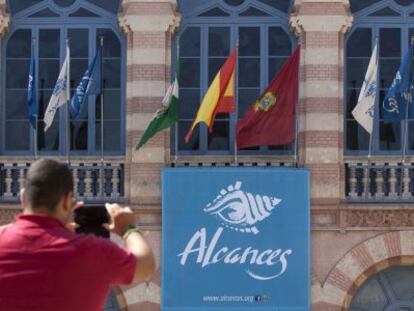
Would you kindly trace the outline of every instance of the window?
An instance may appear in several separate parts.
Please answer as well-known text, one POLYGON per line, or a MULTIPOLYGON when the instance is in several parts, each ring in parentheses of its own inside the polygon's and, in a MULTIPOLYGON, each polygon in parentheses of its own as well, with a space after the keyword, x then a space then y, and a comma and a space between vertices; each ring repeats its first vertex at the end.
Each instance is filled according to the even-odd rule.
POLYGON ((354 295, 349 310, 354 311, 366 310, 367 311, 385 310, 406 311, 414 310, 414 266, 395 266, 382 271, 374 275, 364 282, 354 295))
POLYGON ((101 122, 103 126, 104 141, 103 148, 105 153, 115 155, 124 153, 124 130, 123 109, 125 83, 124 79, 125 57, 122 57, 125 49, 122 36, 118 31, 116 11, 120 8, 120 1, 45 0, 41 1, 17 0, 10 0, 9 5, 12 16, 12 29, 4 39, 5 52, 3 61, 5 76, 10 78, 3 79, 1 103, 4 113, 1 121, 3 137, 1 147, 2 154, 25 155, 34 153, 34 131, 28 122, 27 89, 31 49, 33 44, 36 61, 36 82, 38 109, 37 149, 40 155, 66 155, 68 142, 67 143, 68 130, 71 153, 75 155, 96 155, 101 153, 101 122), (51 128, 45 133, 43 118, 63 62, 66 56, 65 44, 68 38, 71 52, 70 73, 71 94, 73 94, 89 64, 95 55, 100 36, 104 38, 103 57, 103 115, 101 116, 100 104, 102 95, 91 95, 86 98, 79 116, 76 120, 71 119, 69 127, 67 120, 67 105, 61 106, 55 116, 51 128))
MULTIPOLYGON (((187 1, 179 1, 180 10, 183 16, 183 21, 177 39, 179 43, 180 71, 180 100, 178 129, 172 131, 173 153, 177 147, 179 154, 207 154, 230 155, 234 154, 235 128, 237 121, 258 97, 291 54, 294 47, 294 40, 288 29, 288 15, 291 5, 291 1, 276 1, 257 0, 187 1), (217 72, 224 63, 238 42, 239 47, 237 71, 238 77, 236 82, 237 88, 236 101, 237 107, 235 113, 217 115, 211 134, 207 128, 204 124, 197 125, 188 144, 184 143, 184 138, 195 116, 204 95, 217 72)), ((249 150, 239 150, 238 154, 293 154, 293 144, 288 146, 263 146, 249 150)))
MULTIPOLYGON (((405 121, 389 123, 384 122, 381 108, 383 100, 391 84, 400 65, 401 58, 410 45, 410 38, 414 36, 414 9, 407 9, 407 5, 414 3, 414 1, 389 0, 387 1, 351 1, 351 11, 355 12, 354 19, 354 25, 347 36, 345 53, 346 57, 345 90, 345 129, 346 153, 350 155, 362 155, 368 153, 369 143, 369 134, 356 122, 351 113, 357 103, 358 98, 375 42, 377 37, 379 44, 379 65, 378 76, 379 86, 377 96, 378 100, 374 120, 374 130, 372 144, 372 153, 380 155, 399 155, 403 153, 404 143, 405 121)), ((407 125, 407 147, 406 152, 412 154, 414 150, 414 119, 409 119, 407 125)))

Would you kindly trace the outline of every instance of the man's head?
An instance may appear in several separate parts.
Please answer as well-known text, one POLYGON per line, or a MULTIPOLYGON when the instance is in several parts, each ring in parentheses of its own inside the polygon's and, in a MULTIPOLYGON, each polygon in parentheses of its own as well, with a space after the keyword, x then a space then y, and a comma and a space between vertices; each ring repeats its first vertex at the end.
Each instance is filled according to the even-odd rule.
POLYGON ((73 179, 72 174, 67 165, 52 159, 41 159, 34 162, 29 168, 22 193, 22 203, 25 210, 35 213, 45 213, 55 217, 64 222, 68 220, 72 209, 73 185, 73 179))

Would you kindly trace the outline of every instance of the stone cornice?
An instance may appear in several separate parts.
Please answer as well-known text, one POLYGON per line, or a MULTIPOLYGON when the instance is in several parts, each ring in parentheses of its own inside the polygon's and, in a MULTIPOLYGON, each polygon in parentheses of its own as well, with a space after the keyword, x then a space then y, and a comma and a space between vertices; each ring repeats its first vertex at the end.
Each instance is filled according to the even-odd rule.
POLYGON ((298 35, 302 34, 303 32, 316 31, 328 31, 344 33, 352 26, 353 18, 349 10, 349 0, 295 0, 294 7, 291 14, 290 25, 293 31, 298 35), (316 14, 303 13, 302 11, 307 11, 304 9, 316 4, 320 6, 326 3, 328 5, 342 5, 343 9, 341 13, 329 14, 324 13, 316 14))
POLYGON ((176 0, 124 0, 122 4, 122 13, 118 16, 119 24, 123 31, 128 34, 128 33, 136 31, 162 31, 172 33, 178 28, 181 20, 180 14, 178 13, 176 0), (150 8, 155 5, 156 6, 161 6, 162 10, 152 9, 150 8))
POLYGON ((4 33, 8 31, 9 26, 10 22, 10 18, 8 12, 7 14, 7 9, 5 0, 0 0, 0 36, 4 35, 4 33))

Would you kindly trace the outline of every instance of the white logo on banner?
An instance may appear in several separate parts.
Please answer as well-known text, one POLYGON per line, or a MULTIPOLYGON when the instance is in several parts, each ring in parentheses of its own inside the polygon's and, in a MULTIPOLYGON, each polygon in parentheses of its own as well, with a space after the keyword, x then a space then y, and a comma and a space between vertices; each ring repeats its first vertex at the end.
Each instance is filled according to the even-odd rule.
MULTIPOLYGON (((287 270, 288 264, 288 256, 293 253, 292 249, 267 249, 261 250, 249 245, 245 248, 239 247, 230 247, 222 245, 220 240, 223 234, 224 229, 219 226, 209 242, 207 228, 202 228, 196 232, 189 240, 182 253, 177 256, 181 257, 180 264, 185 266, 188 260, 194 255, 197 264, 201 264, 201 269, 213 264, 250 265, 245 271, 249 276, 257 280, 262 281, 270 280, 279 277, 287 270), (252 270, 255 267, 271 267, 276 271, 268 275, 260 275, 252 270)), ((241 190, 242 182, 238 181, 233 185, 229 185, 226 189, 222 189, 216 198, 204 208, 205 212, 218 217, 224 226, 238 232, 258 234, 260 233, 256 226, 260 222, 269 217, 274 209, 282 200, 271 196, 253 194, 241 190)))
POLYGON ((223 225, 233 230, 241 232, 258 234, 259 232, 255 224, 265 219, 271 215, 271 211, 282 201, 277 198, 264 195, 255 195, 251 193, 240 190, 242 182, 238 181, 233 185, 229 185, 227 189, 222 189, 219 195, 215 198, 213 202, 208 204, 204 211, 212 215, 218 216, 222 222, 223 225))

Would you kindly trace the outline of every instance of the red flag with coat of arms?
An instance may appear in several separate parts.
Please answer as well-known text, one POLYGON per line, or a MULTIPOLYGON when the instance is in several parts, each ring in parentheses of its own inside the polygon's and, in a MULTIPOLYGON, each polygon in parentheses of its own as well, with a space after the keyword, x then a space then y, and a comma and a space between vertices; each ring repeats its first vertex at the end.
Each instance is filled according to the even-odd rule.
POLYGON ((286 62, 256 102, 252 104, 237 124, 237 147, 240 149, 265 145, 286 145, 294 142, 295 130, 295 113, 298 96, 299 76, 299 66, 300 46, 298 46, 294 52, 286 62))

